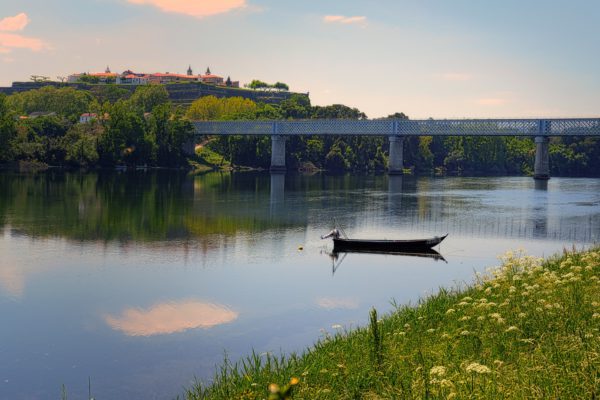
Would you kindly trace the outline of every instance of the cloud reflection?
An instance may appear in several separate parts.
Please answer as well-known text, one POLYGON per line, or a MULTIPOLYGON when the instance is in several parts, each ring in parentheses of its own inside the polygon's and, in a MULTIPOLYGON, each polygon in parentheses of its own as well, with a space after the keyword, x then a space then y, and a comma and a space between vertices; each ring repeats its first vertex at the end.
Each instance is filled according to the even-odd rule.
POLYGON ((329 310, 334 309, 357 309, 359 305, 358 300, 354 298, 340 298, 326 297, 316 298, 316 303, 320 308, 329 309, 329 310))
POLYGON ((16 298, 20 298, 23 296, 25 285, 25 278, 23 270, 13 266, 9 265, 0 265, 0 287, 4 289, 11 297, 16 298))
POLYGON ((222 305, 189 300, 189 301, 161 303, 153 306, 146 310, 135 308, 126 308, 120 316, 105 315, 104 319, 111 328, 121 331, 129 336, 148 336, 175 333, 197 328, 209 328, 230 322, 238 318, 238 313, 222 305))

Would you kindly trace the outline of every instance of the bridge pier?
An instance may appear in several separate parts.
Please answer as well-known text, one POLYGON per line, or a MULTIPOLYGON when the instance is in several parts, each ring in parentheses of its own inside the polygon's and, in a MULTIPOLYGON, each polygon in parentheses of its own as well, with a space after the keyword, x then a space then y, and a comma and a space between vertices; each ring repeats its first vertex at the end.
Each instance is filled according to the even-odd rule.
POLYGON ((389 149, 388 172, 389 175, 403 175, 403 148, 404 136, 389 136, 390 147, 389 149))
POLYGON ((544 136, 536 136, 535 139, 536 148, 534 170, 534 179, 539 180, 547 180, 550 178, 549 171, 549 138, 544 136))
POLYGON ((286 171, 285 160, 285 145, 286 137, 279 135, 272 135, 271 138, 272 145, 271 154, 271 162, 270 171, 275 172, 282 172, 286 171))

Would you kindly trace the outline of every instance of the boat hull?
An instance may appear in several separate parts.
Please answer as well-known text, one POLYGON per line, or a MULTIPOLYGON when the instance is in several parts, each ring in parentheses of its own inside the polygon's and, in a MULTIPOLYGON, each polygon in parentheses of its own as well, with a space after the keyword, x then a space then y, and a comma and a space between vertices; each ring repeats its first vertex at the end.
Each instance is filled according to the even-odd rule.
POLYGON ((357 239, 348 239, 334 238, 334 252, 384 252, 407 253, 415 253, 426 252, 443 241, 447 235, 438 237, 438 236, 432 238, 415 240, 379 240, 357 239))

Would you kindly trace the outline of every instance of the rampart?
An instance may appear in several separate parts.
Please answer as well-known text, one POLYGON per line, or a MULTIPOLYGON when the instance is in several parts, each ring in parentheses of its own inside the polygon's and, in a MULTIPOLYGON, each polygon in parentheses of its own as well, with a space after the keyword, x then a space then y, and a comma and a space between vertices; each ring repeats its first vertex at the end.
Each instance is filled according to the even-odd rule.
MULTIPOLYGON (((265 91, 253 90, 212 85, 198 82, 191 82, 187 83, 174 83, 165 85, 171 100, 177 104, 189 105, 195 100, 201 97, 212 95, 219 98, 230 97, 241 97, 264 103, 275 104, 290 98, 293 94, 298 94, 302 96, 308 96, 308 94, 300 93, 272 91, 265 91)), ((95 85, 84 83, 39 82, 13 82, 12 87, 0 87, 0 93, 11 94, 35 89, 39 89, 46 86, 63 87, 72 87, 81 90, 92 90, 95 85)), ((115 85, 120 88, 134 92, 138 85, 115 85)))

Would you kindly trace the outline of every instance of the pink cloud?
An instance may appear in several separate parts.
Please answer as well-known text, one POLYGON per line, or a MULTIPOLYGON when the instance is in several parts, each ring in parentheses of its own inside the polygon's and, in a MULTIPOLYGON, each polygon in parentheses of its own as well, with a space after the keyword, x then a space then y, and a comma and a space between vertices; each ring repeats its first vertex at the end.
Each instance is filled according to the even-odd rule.
POLYGON ((39 51, 47 47, 42 40, 36 38, 26 37, 21 35, 9 33, 0 33, 0 49, 5 53, 9 52, 11 49, 18 48, 28 49, 34 51, 39 51))
POLYGON ((7 17, 0 20, 0 31, 21 31, 27 26, 30 21, 28 17, 25 13, 21 13, 13 17, 7 17))
POLYGON ((323 21, 327 23, 355 24, 365 25, 367 20, 366 16, 355 16, 349 17, 341 15, 328 15, 323 17, 323 21))
POLYGON ((246 0, 126 0, 130 3, 139 5, 143 5, 147 4, 156 7, 162 11, 183 14, 199 18, 219 14, 246 7, 246 0))

